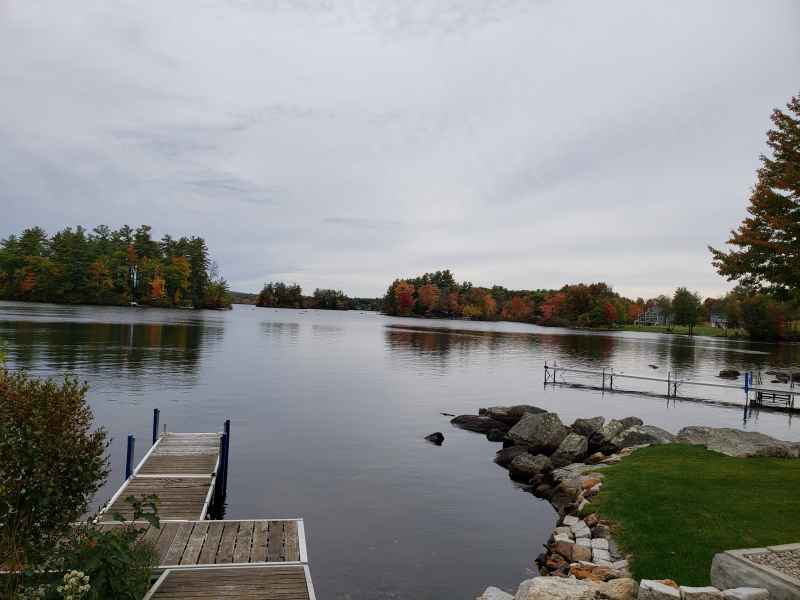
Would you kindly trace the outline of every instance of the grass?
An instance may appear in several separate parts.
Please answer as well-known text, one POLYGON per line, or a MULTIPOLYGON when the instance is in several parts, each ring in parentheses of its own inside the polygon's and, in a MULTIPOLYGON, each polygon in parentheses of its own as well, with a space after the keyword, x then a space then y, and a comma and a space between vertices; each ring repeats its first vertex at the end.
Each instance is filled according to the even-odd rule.
MULTIPOLYGON (((720 337, 724 337, 740 339, 749 337, 744 329, 727 329, 714 327, 710 325, 702 325, 698 324, 693 329, 693 334, 699 336, 720 337)), ((673 325, 669 326, 653 325, 648 326, 644 325, 625 325, 621 329, 627 331, 674 334, 679 335, 689 335, 689 330, 688 326, 673 325)))
POLYGON ((637 579, 672 579, 683 585, 697 586, 708 585, 713 554, 729 549, 800 542, 800 528, 798 492, 800 488, 800 460, 764 458, 733 458, 695 446, 669 444, 641 449, 620 463, 603 470, 605 477, 601 492, 592 501, 591 508, 614 523, 615 538, 625 552, 633 554, 632 571, 637 579))

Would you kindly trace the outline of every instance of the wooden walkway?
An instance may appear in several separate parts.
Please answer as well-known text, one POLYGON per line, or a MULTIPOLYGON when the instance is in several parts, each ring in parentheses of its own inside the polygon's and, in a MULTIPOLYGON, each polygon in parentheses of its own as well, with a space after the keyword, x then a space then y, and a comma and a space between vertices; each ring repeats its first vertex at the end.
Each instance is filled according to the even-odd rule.
POLYGON ((316 600, 308 568, 303 519, 208 520, 210 506, 223 506, 227 479, 229 421, 225 425, 225 433, 164 433, 157 437, 159 410, 154 410, 153 443, 136 468, 132 470, 133 436, 129 436, 126 475, 131 474, 99 514, 94 526, 103 529, 123 526, 116 514, 128 521, 133 518, 133 507, 125 500, 129 497, 156 495, 160 527, 153 527, 147 522, 134 523, 141 530, 140 539, 153 545, 157 556, 156 572, 162 573, 144 599, 175 600, 207 599, 316 600))
MULTIPOLYGON (((304 528, 302 519, 270 520, 249 520, 162 521, 159 529, 144 522, 135 524, 141 529, 140 539, 155 546, 158 571, 171 567, 208 566, 230 564, 257 564, 262 563, 307 562, 304 528)), ((98 523, 100 529, 119 527, 121 523, 98 523)))
POLYGON ((115 514, 120 514, 126 519, 132 519, 133 508, 124 500, 131 495, 139 497, 150 495, 158 495, 158 515, 163 520, 202 520, 206 518, 214 489, 220 460, 220 433, 164 433, 154 444, 136 468, 131 476, 117 492, 100 515, 100 520, 106 522, 115 520, 115 514))
POLYGON ((188 570, 168 570, 164 572, 143 600, 202 600, 228 598, 271 600, 315 600, 314 590, 307 565, 264 565, 259 567, 246 566, 199 568, 188 570))

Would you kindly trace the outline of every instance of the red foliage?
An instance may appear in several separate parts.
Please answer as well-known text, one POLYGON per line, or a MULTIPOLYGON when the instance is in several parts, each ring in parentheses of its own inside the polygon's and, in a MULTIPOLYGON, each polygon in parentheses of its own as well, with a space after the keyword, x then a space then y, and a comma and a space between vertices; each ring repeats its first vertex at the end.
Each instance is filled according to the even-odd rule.
POLYGON ((395 294, 397 301, 398 313, 401 315, 410 315, 415 302, 414 297, 415 287, 411 284, 405 281, 399 281, 395 286, 395 294))

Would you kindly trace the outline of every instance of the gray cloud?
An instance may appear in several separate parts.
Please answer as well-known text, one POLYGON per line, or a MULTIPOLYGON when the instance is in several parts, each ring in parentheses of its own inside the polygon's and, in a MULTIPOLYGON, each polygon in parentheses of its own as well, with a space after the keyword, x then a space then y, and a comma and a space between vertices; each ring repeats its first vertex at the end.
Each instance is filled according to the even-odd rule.
POLYGON ((129 2, 62 7, 34 0, 4 2, 0 13, 0 77, 0 236, 37 223, 51 230, 72 224, 151 224, 157 234, 204 235, 233 288, 255 291, 265 279, 285 278, 310 288, 335 286, 357 295, 378 295, 394 277, 451 267, 459 278, 514 287, 555 287, 567 282, 604 279, 626 294, 649 296, 684 284, 711 295, 729 287, 711 268, 706 244, 721 244, 743 215, 772 110, 798 91, 795 65, 800 57, 799 6, 790 0, 771 2, 770 9, 745 1, 678 2, 656 5, 626 0, 610 4, 467 0, 276 0, 269 2, 129 2))

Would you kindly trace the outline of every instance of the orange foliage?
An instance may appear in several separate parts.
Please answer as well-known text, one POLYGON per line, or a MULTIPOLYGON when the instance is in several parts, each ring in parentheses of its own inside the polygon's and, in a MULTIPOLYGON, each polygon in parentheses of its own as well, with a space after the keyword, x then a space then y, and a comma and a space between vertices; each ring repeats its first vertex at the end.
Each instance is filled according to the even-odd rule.
POLYGON ((26 293, 32 291, 36 286, 36 274, 32 271, 26 269, 25 275, 20 283, 20 292, 26 293))
POLYGON ((435 308, 440 296, 440 291, 438 287, 432 284, 426 284, 419 288, 418 293, 418 298, 421 304, 425 309, 428 312, 435 308))
POLYGON ((541 307, 542 315, 544 321, 549 321, 558 316, 567 299, 566 293, 559 292, 552 295, 545 300, 541 307))
POLYGON ((513 296, 510 301, 506 302, 502 309, 501 316, 504 319, 515 321, 527 321, 531 319, 533 315, 533 304, 530 299, 517 296, 513 296))
POLYGON ((482 299, 482 304, 481 308, 484 318, 493 318, 497 311, 497 306, 496 302, 490 293, 486 292, 482 299))
POLYGON ((604 313, 607 324, 612 324, 616 322, 618 318, 617 310, 613 303, 607 301, 604 306, 604 313))
POLYGON ((414 298, 415 286, 405 281, 399 281, 395 286, 394 290, 397 301, 398 313, 405 316, 410 314, 414 305, 414 298))
POLYGON ((159 272, 157 270, 154 277, 150 283, 150 294, 151 298, 155 300, 162 299, 165 295, 165 280, 161 277, 159 272))

